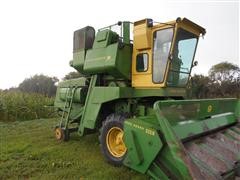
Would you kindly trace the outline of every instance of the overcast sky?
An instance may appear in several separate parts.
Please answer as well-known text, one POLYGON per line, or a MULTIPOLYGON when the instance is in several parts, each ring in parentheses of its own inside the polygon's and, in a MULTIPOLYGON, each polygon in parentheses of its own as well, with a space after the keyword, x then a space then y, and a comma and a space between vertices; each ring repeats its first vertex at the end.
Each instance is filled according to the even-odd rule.
POLYGON ((198 1, 171 1, 149 0, 145 1, 127 0, 116 1, 110 0, 21 0, 1 0, 0 6, 0 88, 4 89, 9 87, 16 86, 26 78, 36 74, 43 74, 60 78, 64 77, 64 75, 73 70, 68 64, 72 57, 73 31, 85 26, 90 25, 97 29, 115 23, 120 20, 134 21, 145 18, 151 18, 156 21, 163 22, 175 19, 178 17, 186 17, 207 29, 207 33, 204 38, 200 40, 195 58, 200 64, 194 69, 194 73, 201 73, 206 74, 211 66, 222 61, 228 61, 239 65, 239 5, 238 1, 208 1, 204 0, 198 1))

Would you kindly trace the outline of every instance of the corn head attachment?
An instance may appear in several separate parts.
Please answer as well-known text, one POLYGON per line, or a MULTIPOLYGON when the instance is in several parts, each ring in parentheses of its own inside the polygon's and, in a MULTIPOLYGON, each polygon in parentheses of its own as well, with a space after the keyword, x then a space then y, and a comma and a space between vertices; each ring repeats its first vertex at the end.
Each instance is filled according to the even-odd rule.
POLYGON ((166 101, 157 101, 154 105, 155 114, 151 116, 126 120, 124 124, 124 139, 128 150, 127 155, 124 161, 125 165, 134 169, 140 172, 149 174, 152 178, 157 179, 227 179, 240 175, 240 110, 240 101, 235 99, 205 99, 201 100, 182 100, 176 101, 172 100, 166 101))

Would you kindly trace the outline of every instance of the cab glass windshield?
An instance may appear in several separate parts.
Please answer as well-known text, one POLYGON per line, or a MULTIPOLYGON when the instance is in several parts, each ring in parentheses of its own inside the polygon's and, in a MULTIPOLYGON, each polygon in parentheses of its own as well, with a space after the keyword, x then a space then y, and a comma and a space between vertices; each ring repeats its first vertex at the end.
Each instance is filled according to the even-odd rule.
POLYGON ((153 40, 153 82, 155 83, 159 83, 163 82, 164 78, 164 75, 166 70, 169 53, 172 41, 173 33, 173 28, 169 28, 167 29, 159 30, 155 32, 154 31, 153 40))
POLYGON ((196 35, 185 30, 180 28, 178 30, 173 50, 172 58, 170 66, 170 69, 168 77, 167 84, 169 86, 184 86, 187 84, 191 70, 192 66, 192 62, 194 57, 196 47, 198 39, 196 35))

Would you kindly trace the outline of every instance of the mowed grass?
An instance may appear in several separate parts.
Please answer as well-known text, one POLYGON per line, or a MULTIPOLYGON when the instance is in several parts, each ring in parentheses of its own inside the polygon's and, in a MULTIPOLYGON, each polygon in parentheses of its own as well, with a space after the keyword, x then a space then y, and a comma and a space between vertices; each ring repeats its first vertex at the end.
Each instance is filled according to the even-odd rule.
POLYGON ((101 152, 98 140, 98 133, 81 137, 80 137, 75 133, 71 134, 71 139, 67 142, 57 142, 54 137, 53 129, 57 123, 57 119, 42 119, 30 121, 5 123, 0 122, 0 179, 83 179, 147 179, 147 176, 138 173, 126 167, 115 167, 107 163, 106 162, 101 152))

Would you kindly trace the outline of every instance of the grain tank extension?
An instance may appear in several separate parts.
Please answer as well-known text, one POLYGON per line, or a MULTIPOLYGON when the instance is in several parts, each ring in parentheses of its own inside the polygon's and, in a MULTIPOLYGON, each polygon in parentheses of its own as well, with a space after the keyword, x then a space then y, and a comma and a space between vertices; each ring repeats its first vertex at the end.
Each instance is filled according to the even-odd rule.
POLYGON ((59 83, 55 102, 55 106, 61 115, 60 123, 55 130, 56 139, 68 141, 71 133, 76 131, 81 136, 100 130, 99 140, 102 152, 106 160, 113 165, 124 165, 141 173, 147 174, 154 179, 230 179, 240 176, 240 101, 236 99, 216 99, 186 100, 186 88, 192 68, 198 63, 193 62, 199 38, 206 33, 205 29, 185 18, 177 18, 176 20, 165 23, 156 23, 149 19, 145 19, 132 23, 125 21, 100 29, 96 33, 93 27, 88 26, 74 32, 73 55, 70 65, 84 76, 83 77, 65 81, 59 83), (133 26, 133 41, 131 34, 131 26, 133 26), (118 28, 119 32, 113 31, 118 28))

